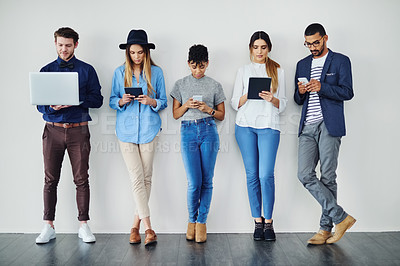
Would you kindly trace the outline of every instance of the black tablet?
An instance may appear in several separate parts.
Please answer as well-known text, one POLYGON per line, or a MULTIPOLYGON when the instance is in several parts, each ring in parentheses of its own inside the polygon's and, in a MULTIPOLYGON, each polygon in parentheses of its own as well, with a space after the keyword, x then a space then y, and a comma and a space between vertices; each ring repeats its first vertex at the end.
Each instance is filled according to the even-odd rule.
POLYGON ((271 78, 265 77, 250 77, 249 80, 248 90, 248 94, 247 99, 252 99, 263 100, 261 99, 263 98, 259 97, 259 93, 263 91, 270 91, 271 82, 271 78))
POLYGON ((125 93, 127 94, 134 95, 135 97, 139 97, 138 96, 143 94, 142 89, 141 87, 125 87, 125 93))

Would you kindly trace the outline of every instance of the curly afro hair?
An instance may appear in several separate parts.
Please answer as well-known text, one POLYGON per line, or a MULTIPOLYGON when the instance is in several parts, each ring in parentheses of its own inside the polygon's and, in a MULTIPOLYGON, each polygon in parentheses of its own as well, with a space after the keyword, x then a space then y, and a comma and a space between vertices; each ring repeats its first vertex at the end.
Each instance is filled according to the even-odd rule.
POLYGON ((206 46, 199 44, 198 45, 194 45, 190 47, 188 57, 188 62, 191 63, 195 63, 196 65, 208 62, 208 51, 206 46))

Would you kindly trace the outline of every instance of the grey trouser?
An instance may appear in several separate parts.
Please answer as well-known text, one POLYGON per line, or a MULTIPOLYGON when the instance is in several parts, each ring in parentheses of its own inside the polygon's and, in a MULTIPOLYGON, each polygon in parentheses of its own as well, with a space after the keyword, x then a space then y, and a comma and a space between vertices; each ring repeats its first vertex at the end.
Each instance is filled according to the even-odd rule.
POLYGON ((320 229, 327 231, 332 231, 333 223, 338 224, 346 218, 347 214, 342 207, 337 204, 337 195, 336 170, 338 162, 338 155, 341 142, 341 137, 334 137, 330 136, 323 121, 309 125, 305 125, 299 138, 298 163, 298 178, 304 186, 320 204, 322 208, 322 213, 320 221, 320 229), (318 179, 315 171, 318 161, 320 161, 321 178, 318 179))

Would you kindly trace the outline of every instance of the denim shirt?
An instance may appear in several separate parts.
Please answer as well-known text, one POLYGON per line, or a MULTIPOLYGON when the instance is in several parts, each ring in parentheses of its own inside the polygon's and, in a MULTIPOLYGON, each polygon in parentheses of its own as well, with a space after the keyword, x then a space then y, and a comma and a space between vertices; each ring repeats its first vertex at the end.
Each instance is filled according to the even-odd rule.
POLYGON ((38 105, 36 109, 43 114, 43 119, 49 122, 72 123, 91 121, 88 108, 101 108, 103 101, 103 97, 101 94, 101 88, 97 74, 92 66, 78 59, 74 55, 67 63, 73 63, 73 68, 69 69, 68 67, 60 68, 60 64, 63 60, 59 57, 54 61, 43 67, 39 72, 77 72, 79 81, 79 100, 83 102, 78 106, 73 106, 56 111, 48 105, 38 105))
MULTIPOLYGON (((163 73, 161 68, 157 66, 151 66, 151 83, 155 92, 150 97, 155 99, 157 103, 157 107, 141 104, 136 100, 124 105, 120 108, 119 101, 125 92, 124 79, 125 69, 125 65, 122 65, 115 70, 113 78, 109 106, 117 111, 116 130, 116 135, 120 141, 138 144, 142 144, 151 142, 161 129, 161 118, 157 112, 167 107, 167 100, 163 73)), ((144 95, 147 95, 147 83, 142 74, 140 76, 139 85, 134 75, 132 84, 135 86, 141 87, 144 95)))

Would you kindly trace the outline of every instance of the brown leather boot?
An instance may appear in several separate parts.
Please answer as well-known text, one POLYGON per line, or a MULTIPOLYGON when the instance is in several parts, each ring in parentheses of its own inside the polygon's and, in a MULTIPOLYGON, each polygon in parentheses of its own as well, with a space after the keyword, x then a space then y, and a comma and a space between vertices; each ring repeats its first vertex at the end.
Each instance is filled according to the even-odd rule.
POLYGON ((145 232, 145 246, 152 244, 157 242, 157 236, 153 230, 151 229, 147 229, 145 232))
POLYGON ((207 238, 206 224, 196 223, 195 232, 195 240, 197 243, 201 243, 206 242, 207 238))
POLYGON ((317 245, 325 244, 327 239, 331 237, 332 237, 332 233, 329 231, 322 230, 320 229, 314 236, 307 241, 308 244, 317 245))
POLYGON ((335 226, 335 232, 333 236, 327 239, 326 243, 329 244, 335 243, 336 242, 340 240, 348 229, 350 229, 356 221, 352 216, 348 215, 344 220, 335 226))
POLYGON ((137 244, 141 243, 141 238, 139 233, 139 229, 137 228, 131 228, 130 238, 129 240, 130 244, 137 244))
POLYGON ((186 239, 189 241, 191 241, 195 240, 195 233, 196 223, 188 223, 187 231, 186 235, 186 239))

